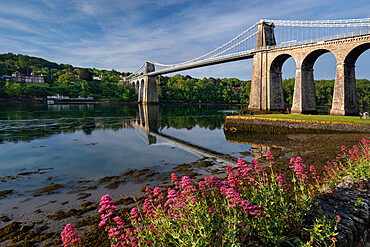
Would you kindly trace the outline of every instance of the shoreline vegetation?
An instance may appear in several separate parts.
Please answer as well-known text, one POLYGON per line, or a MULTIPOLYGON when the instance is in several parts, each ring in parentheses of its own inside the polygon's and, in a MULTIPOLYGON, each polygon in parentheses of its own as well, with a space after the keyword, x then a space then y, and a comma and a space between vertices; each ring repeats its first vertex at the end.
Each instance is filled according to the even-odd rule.
MULTIPOLYGON (((47 96, 58 94, 75 98, 79 96, 84 97, 90 96, 96 99, 115 99, 125 101, 137 100, 137 95, 134 89, 129 87, 127 81, 121 80, 130 75, 128 72, 121 72, 114 70, 101 70, 93 68, 86 68, 74 67, 68 64, 58 64, 45 60, 45 59, 18 54, 6 53, 8 54, 0 54, 0 76, 9 75, 17 71, 23 74, 43 75, 46 83, 33 83, 9 81, 0 81, 0 98, 10 98, 29 97, 46 99, 47 96)), ((237 78, 193 78, 188 75, 184 76, 178 74, 170 77, 164 76, 157 78, 158 97, 160 102, 178 102, 209 103, 248 104, 251 87, 251 80, 241 80, 237 78)), ((317 106, 332 105, 332 100, 334 88, 334 80, 315 80, 315 92, 317 106)), ((358 104, 364 107, 370 106, 370 93, 369 80, 365 79, 357 79, 356 84, 358 104)), ((282 80, 284 99, 287 105, 292 105, 295 80, 294 78, 282 80)))
MULTIPOLYGON (((104 238, 101 240, 95 239, 93 244, 116 246, 268 246, 336 246, 354 246, 356 241, 366 241, 369 219, 369 210, 370 148, 370 141, 363 138, 360 146, 355 145, 352 149, 341 148, 342 154, 333 162, 328 162, 322 174, 318 172, 314 166, 307 167, 301 157, 290 158, 290 174, 283 174, 273 168, 274 158, 271 152, 267 152, 265 162, 269 169, 264 169, 253 159, 249 165, 240 158, 236 167, 227 166, 227 176, 222 179, 211 176, 194 182, 187 176, 179 178, 174 172, 171 176, 172 185, 165 190, 158 187, 154 188, 147 187, 145 200, 138 201, 134 199, 136 206, 119 211, 110 195, 103 195, 99 204, 100 223, 96 230, 101 232, 95 235, 104 238), (350 212, 337 212, 325 215, 319 203, 336 197, 336 190, 349 185, 359 187, 367 198, 362 197, 346 199, 345 203, 355 208, 350 212), (338 231, 346 228, 350 214, 355 214, 352 219, 360 218, 357 222, 362 222, 361 230, 354 238, 347 240, 348 233, 338 231)), ((67 224, 61 235, 64 246, 93 246, 91 242, 86 242, 87 234, 81 239, 72 224, 67 224)))

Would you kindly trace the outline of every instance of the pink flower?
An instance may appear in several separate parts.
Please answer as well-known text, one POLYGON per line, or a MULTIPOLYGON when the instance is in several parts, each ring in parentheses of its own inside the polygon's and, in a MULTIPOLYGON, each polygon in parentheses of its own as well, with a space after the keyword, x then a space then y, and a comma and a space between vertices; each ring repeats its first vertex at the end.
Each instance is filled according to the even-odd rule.
POLYGON ((212 214, 214 214, 214 208, 212 207, 209 208, 209 213, 212 214))
POLYGON ((338 214, 336 217, 337 218, 337 222, 339 222, 341 218, 338 214))
POLYGON ((305 164, 303 162, 301 157, 296 157, 298 158, 291 158, 290 163, 291 164, 295 163, 294 164, 293 166, 289 166, 289 168, 294 168, 294 172, 296 173, 296 177, 300 179, 301 180, 303 180, 307 178, 307 174, 304 171, 305 164))
POLYGON ((179 181, 179 180, 175 173, 172 173, 171 176, 171 182, 176 184, 177 185, 179 181))
POLYGON ((158 198, 153 200, 157 202, 158 200, 159 202, 159 200, 164 198, 163 194, 160 188, 158 187, 156 187, 153 192, 153 196, 158 198))
POLYGON ((278 180, 279 186, 283 186, 286 185, 285 176, 283 174, 279 174, 279 175, 276 179, 277 182, 278 180))
POLYGON ((238 160, 237 167, 240 168, 244 168, 248 167, 248 166, 243 159, 239 157, 238 160))
POLYGON ((67 224, 64 230, 62 231, 61 235, 64 246, 67 247, 71 245, 72 246, 79 243, 80 241, 79 235, 78 234, 75 230, 73 226, 71 224, 67 224))
POLYGON ((200 181, 199 184, 199 190, 205 190, 206 189, 205 185, 203 181, 200 181))
POLYGON ((132 220, 132 222, 135 222, 137 218, 138 222, 140 218, 138 218, 140 214, 139 210, 135 207, 133 208, 132 209, 130 213, 132 220))
POLYGON ((231 166, 227 166, 227 173, 229 174, 233 172, 233 168, 231 166))
POLYGON ((101 214, 101 223, 100 221, 99 226, 104 226, 109 217, 111 216, 117 207, 115 205, 114 207, 114 202, 110 196, 106 194, 101 199, 101 203, 98 205, 102 207, 97 211, 101 214))
POLYGON ((266 159, 269 160, 273 160, 274 158, 271 152, 269 151, 267 151, 266 155, 266 159))

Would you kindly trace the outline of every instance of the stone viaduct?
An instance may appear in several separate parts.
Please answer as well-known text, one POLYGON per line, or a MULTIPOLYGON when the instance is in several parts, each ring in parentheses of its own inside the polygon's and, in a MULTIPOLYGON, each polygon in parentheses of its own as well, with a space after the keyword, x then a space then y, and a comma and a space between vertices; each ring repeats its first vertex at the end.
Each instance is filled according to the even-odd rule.
POLYGON ((253 70, 251 90, 249 109, 268 110, 279 110, 284 109, 284 104, 282 82, 282 67, 284 63, 288 58, 293 57, 296 63, 296 72, 294 92, 293 98, 292 113, 317 113, 315 96, 313 66, 316 60, 325 53, 330 52, 334 54, 337 64, 332 108, 331 115, 357 115, 359 112, 356 93, 355 70, 355 63, 359 56, 366 50, 370 48, 370 34, 359 36, 332 40, 315 43, 272 49, 267 47, 276 45, 273 29, 273 24, 261 23, 259 26, 256 46, 256 50, 261 50, 254 53, 253 60, 253 70))
MULTIPOLYGON (((336 73, 332 107, 330 114, 335 115, 358 115, 359 111, 356 94, 355 67, 356 61, 363 52, 370 48, 370 34, 335 39, 286 47, 280 47, 276 46, 274 30, 274 24, 270 22, 262 22, 258 24, 257 39, 255 50, 247 56, 209 63, 203 63, 199 65, 193 65, 179 69, 166 70, 163 74, 193 68, 208 66, 213 64, 222 63, 245 59, 253 58, 253 67, 249 109, 258 110, 285 110, 285 105, 283 96, 282 77, 282 67, 285 61, 292 56, 296 64, 296 74, 292 108, 291 112, 295 114, 306 113, 317 113, 316 105, 313 68, 316 60, 323 54, 330 52, 336 57, 336 73)), ((154 64, 146 62, 145 67, 145 74, 137 78, 130 81, 130 85, 134 86, 138 95, 138 102, 143 103, 154 103, 158 102, 158 97, 155 76, 162 73, 155 71, 154 64)))

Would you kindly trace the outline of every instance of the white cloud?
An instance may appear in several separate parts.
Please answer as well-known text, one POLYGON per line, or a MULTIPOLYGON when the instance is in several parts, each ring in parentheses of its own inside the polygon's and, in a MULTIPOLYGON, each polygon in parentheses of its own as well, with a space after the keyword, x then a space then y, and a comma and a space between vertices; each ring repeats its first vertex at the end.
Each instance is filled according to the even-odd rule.
MULTIPOLYGON (((363 1, 353 1, 349 3, 341 1, 306 0, 293 2, 289 0, 275 1, 246 1, 242 0, 228 1, 220 0, 216 1, 168 0, 151 1, 147 0, 128 1, 118 0, 72 0, 67 2, 39 0, 40 4, 27 8, 29 4, 21 5, 22 0, 15 0, 23 11, 6 8, 14 17, 0 18, 0 25, 3 29, 12 28, 19 33, 5 33, 0 30, 0 36, 7 36, 7 40, 13 41, 15 44, 8 44, 0 38, 0 48, 5 51, 7 46, 10 52, 20 52, 29 51, 38 57, 37 51, 44 58, 60 63, 68 63, 78 66, 104 68, 109 69, 113 68, 122 71, 134 71, 147 59, 169 64, 184 61, 199 56, 216 48, 234 37, 262 18, 273 19, 332 19, 364 17, 369 16, 369 8, 365 8, 368 3, 363 1), (31 13, 37 13, 39 17, 33 17, 31 13), (31 20, 26 22, 18 18, 31 20)), ((191 71, 186 71, 200 76, 209 73, 213 75, 251 74, 251 61, 213 66, 191 71), (250 70, 250 72, 237 72, 250 70)), ((7 5, 0 3, 0 7, 7 5)))

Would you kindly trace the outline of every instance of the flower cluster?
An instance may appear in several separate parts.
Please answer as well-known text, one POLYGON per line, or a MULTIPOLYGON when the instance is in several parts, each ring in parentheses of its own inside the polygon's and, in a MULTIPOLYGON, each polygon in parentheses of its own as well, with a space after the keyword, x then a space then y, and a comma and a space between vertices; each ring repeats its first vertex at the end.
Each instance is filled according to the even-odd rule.
MULTIPOLYGON (((101 216, 100 226, 105 228, 112 246, 186 246, 190 245, 213 246, 223 246, 225 242, 233 246, 241 246, 247 244, 249 239, 260 239, 264 244, 273 245, 284 245, 285 240, 291 238, 290 232, 301 231, 305 215, 310 211, 313 199, 324 185, 338 183, 340 177, 349 174, 359 177, 369 178, 369 160, 370 140, 362 139, 360 147, 356 146, 348 150, 342 146, 343 155, 333 162, 326 165, 324 175, 319 174, 314 166, 309 166, 309 171, 305 171, 306 166, 301 157, 292 158, 289 166, 293 171, 292 182, 286 180, 291 176, 286 176, 273 168, 274 158, 269 150, 266 155, 266 164, 270 167, 271 173, 263 170, 254 158, 249 165, 239 157, 236 167, 228 166, 226 179, 221 180, 215 176, 207 177, 195 184, 189 177, 185 176, 180 178, 175 174, 171 174, 171 180, 174 186, 163 192, 159 187, 153 189, 146 187, 146 197, 142 206, 132 208, 126 220, 115 215, 117 208, 109 195, 104 195, 101 199, 99 212, 101 216), (347 160, 342 164, 343 158, 347 160)), ((304 229, 310 234, 309 239, 305 246, 318 245, 324 243, 315 239, 321 228, 327 233, 325 241, 333 243, 337 240, 330 224, 338 223, 340 215, 331 223, 326 219, 318 219, 312 229, 304 229)), ((62 239, 65 246, 73 246, 79 244, 80 240, 72 225, 67 225, 62 234, 62 239)))
POLYGON ((79 244, 80 240, 78 233, 76 232, 74 228, 71 224, 67 224, 65 228, 62 232, 61 235, 64 246, 67 247, 77 246, 79 244))

